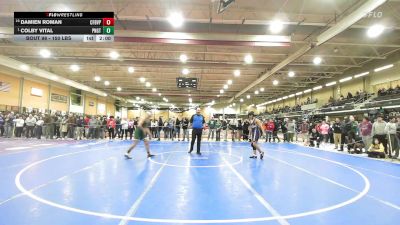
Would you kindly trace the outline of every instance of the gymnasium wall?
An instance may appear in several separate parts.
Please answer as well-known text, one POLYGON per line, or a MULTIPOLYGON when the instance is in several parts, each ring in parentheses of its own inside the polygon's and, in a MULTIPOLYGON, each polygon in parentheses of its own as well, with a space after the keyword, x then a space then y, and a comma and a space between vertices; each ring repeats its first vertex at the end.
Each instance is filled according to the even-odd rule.
POLYGON ((0 91, 0 104, 8 105, 13 106, 18 106, 19 93, 20 87, 20 79, 16 77, 8 76, 4 74, 0 74, 0 82, 4 82, 4 84, 9 85, 9 90, 7 91, 0 91))
MULTIPOLYGON (((10 86, 4 91, 0 91, 0 105, 31 108, 37 108, 44 111, 48 109, 65 112, 69 110, 69 87, 60 85, 60 86, 41 81, 33 80, 32 78, 23 76, 19 77, 6 74, 0 74, 0 82, 3 82, 6 86, 10 86), (58 101, 50 99, 51 94, 67 97, 67 101, 58 101), (38 89, 40 96, 31 94, 33 88, 38 89), (19 106, 20 95, 22 93, 21 104, 19 106)), ((98 103, 101 103, 105 105, 105 111, 101 115, 107 115, 105 114, 114 115, 115 113, 115 108, 113 100, 102 97, 97 101, 97 96, 86 93, 84 98, 85 110, 85 114, 92 115, 96 115, 98 110, 98 103)))

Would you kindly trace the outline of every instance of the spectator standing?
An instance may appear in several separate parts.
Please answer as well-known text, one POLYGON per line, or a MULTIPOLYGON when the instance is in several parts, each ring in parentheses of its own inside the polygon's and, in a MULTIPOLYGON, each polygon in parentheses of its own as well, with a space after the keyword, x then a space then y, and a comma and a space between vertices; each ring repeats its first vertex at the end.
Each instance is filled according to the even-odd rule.
POLYGON ((339 118, 336 118, 335 121, 332 126, 334 139, 335 150, 339 148, 338 147, 341 143, 342 133, 341 126, 341 122, 339 118))
MULTIPOLYGON (((128 128, 129 136, 130 140, 132 140, 132 136, 134 129, 134 121, 131 117, 128 122, 128 128)), ((157 129, 158 129, 157 126, 157 122, 158 121, 154 120, 155 125, 154 129, 155 128, 156 135, 158 134, 157 129)))
POLYGON ((398 152, 398 148, 399 146, 398 141, 396 136, 397 130, 396 118, 394 117, 392 117, 386 125, 385 130, 385 131, 387 134, 389 146, 388 151, 387 151, 390 158, 392 157, 392 152, 398 152))
POLYGON ((320 132, 320 134, 321 134, 323 138, 323 142, 326 143, 328 143, 329 137, 329 128, 330 128, 328 124, 327 125, 326 121, 322 121, 322 122, 319 128, 320 132))
MULTIPOLYGON (((114 116, 110 116, 110 117, 107 122, 107 127, 109 135, 109 138, 110 140, 115 138, 116 134, 115 135, 116 123, 116 119, 115 121, 114 116)), ((120 124, 121 124, 120 120, 119 123, 120 124)))
POLYGON ((222 125, 220 119, 217 119, 215 124, 216 136, 216 141, 220 141, 221 133, 221 129, 222 125))
POLYGON ((211 117, 211 118, 208 123, 209 132, 208 135, 208 139, 209 141, 211 136, 211 140, 214 139, 215 131, 216 119, 215 121, 214 117, 211 117))
POLYGON ((377 118, 377 120, 373 123, 372 130, 372 134, 373 138, 377 138, 382 145, 383 145, 385 153, 388 154, 387 149, 386 128, 386 123, 387 122, 383 121, 382 115, 378 115, 377 118))
POLYGON ((60 126, 60 130, 63 141, 66 138, 68 130, 68 117, 66 114, 61 121, 60 126))
POLYGON ((157 137, 158 135, 158 141, 160 141, 161 135, 161 131, 163 127, 164 124, 161 116, 160 115, 158 122, 158 132, 157 137))
POLYGON ((243 123, 243 139, 244 141, 248 141, 249 139, 249 133, 250 131, 249 130, 250 124, 248 120, 249 119, 245 119, 243 123))
POLYGON ((310 130, 309 132, 310 127, 308 122, 305 118, 300 126, 300 132, 302 140, 305 145, 307 145, 309 141, 309 134, 310 130))
POLYGON ((275 124, 273 120, 274 119, 269 119, 267 123, 266 124, 266 142, 270 142, 271 143, 273 137, 274 127, 275 129, 275 124))
POLYGON ((296 133, 296 125, 295 120, 289 120, 287 124, 287 141, 289 142, 293 142, 295 131, 296 133))
POLYGON ((84 132, 84 120, 82 116, 80 116, 80 117, 76 119, 75 137, 75 140, 82 140, 82 139, 84 132))
MULTIPOLYGON (((128 122, 126 118, 122 118, 121 123, 121 140, 123 140, 124 139, 124 135, 125 135, 125 140, 127 140, 128 132, 128 122)), ((150 128, 151 130, 151 127, 150 128)))
POLYGON ((175 121, 175 134, 178 140, 179 142, 180 140, 180 136, 181 124, 181 120, 177 117, 175 121))
POLYGON ((372 143, 372 139, 371 135, 372 131, 372 123, 370 122, 368 117, 364 117, 362 123, 360 123, 359 127, 360 135, 364 144, 365 148, 366 151, 372 143))
POLYGON ((182 122, 183 136, 183 141, 185 141, 185 136, 188 142, 189 140, 189 134, 188 130, 189 122, 188 118, 184 117, 186 118, 183 118, 182 122))
POLYGON ((22 116, 21 115, 16 119, 14 119, 15 124, 16 128, 16 137, 19 137, 17 138, 21 137, 23 129, 25 122, 22 116))
POLYGON ((36 122, 36 118, 31 115, 33 114, 29 114, 28 119, 27 117, 25 121, 26 127, 26 138, 32 138, 34 135, 34 129, 36 122))
POLYGON ((224 141, 227 141, 228 127, 228 123, 226 119, 227 118, 224 118, 221 123, 222 123, 222 129, 224 133, 224 141))
POLYGON ((0 136, 1 138, 4 134, 4 122, 5 124, 4 116, 1 112, 0 114, 0 136))
POLYGON ((123 133, 122 135, 122 130, 121 119, 118 115, 116 119, 113 118, 115 125, 114 130, 115 134, 113 135, 113 139, 116 137, 114 136, 118 136, 119 139, 122 139, 123 133))
POLYGON ((41 139, 43 126, 44 122, 43 118, 40 116, 39 116, 35 124, 36 125, 35 128, 35 135, 37 139, 41 139))

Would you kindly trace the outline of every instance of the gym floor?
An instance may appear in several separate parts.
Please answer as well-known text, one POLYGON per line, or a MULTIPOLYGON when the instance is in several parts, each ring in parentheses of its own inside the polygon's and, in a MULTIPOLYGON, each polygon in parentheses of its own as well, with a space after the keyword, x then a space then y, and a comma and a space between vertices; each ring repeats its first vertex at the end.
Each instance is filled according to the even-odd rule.
POLYGON ((148 160, 142 143, 134 152, 132 161, 124 159, 123 154, 131 142, 127 141, 83 141, 79 142, 69 141, 46 142, 30 141, 11 141, 2 139, 1 144, 6 147, 0 151, 0 216, 0 224, 36 225, 59 224, 105 224, 109 225, 130 224, 270 224, 314 225, 323 224, 361 224, 366 225, 393 224, 400 219, 400 164, 393 163, 314 149, 293 144, 261 144, 266 153, 265 159, 248 159, 251 152, 248 142, 202 142, 202 156, 187 154, 188 146, 187 142, 151 142, 152 153, 157 155, 153 158, 148 160))

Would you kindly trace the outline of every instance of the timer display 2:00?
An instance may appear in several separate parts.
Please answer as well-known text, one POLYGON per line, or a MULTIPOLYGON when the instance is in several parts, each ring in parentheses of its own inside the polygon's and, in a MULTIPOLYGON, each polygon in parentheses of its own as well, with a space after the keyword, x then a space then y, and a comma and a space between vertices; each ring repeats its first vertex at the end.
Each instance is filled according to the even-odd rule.
POLYGON ((101 41, 111 41, 112 39, 112 37, 110 36, 98 36, 98 39, 101 41))

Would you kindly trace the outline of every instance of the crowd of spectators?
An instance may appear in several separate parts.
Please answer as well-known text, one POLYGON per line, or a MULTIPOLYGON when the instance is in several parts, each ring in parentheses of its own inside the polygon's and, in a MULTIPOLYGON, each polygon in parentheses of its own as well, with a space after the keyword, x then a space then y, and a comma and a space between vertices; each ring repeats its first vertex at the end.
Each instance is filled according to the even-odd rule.
POLYGON ((377 93, 378 95, 378 97, 392 95, 396 95, 400 94, 400 86, 398 85, 394 88, 391 87, 387 89, 383 88, 380 88, 377 93))
POLYGON ((360 103, 366 100, 371 95, 364 91, 360 90, 354 94, 354 95, 350 92, 348 92, 346 97, 343 96, 345 95, 340 95, 338 99, 335 99, 331 96, 326 104, 323 106, 324 108, 329 107, 342 106, 346 104, 347 103, 360 103))
POLYGON ((333 121, 328 121, 317 119, 298 121, 286 119, 269 119, 264 121, 264 128, 266 132, 266 142, 281 142, 279 135, 281 133, 283 137, 283 142, 292 142, 301 140, 306 146, 315 147, 319 148, 322 144, 325 149, 327 145, 332 144, 337 151, 343 151, 346 146, 349 153, 367 153, 370 157, 393 158, 398 158, 400 146, 400 117, 391 117, 386 123, 379 114, 373 122, 367 117, 363 118, 362 121, 357 121, 354 116, 345 117, 342 121, 338 117, 333 121))
POLYGON ((285 107, 278 106, 278 108, 276 109, 274 108, 270 111, 265 111, 265 114, 271 115, 274 114, 284 113, 297 112, 301 111, 301 107, 304 105, 312 104, 314 103, 318 103, 318 99, 316 97, 313 101, 309 96, 306 101, 303 102, 292 107, 288 106, 283 106, 285 107))

